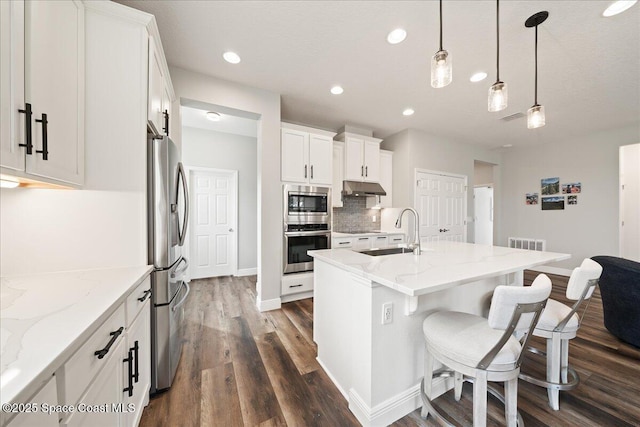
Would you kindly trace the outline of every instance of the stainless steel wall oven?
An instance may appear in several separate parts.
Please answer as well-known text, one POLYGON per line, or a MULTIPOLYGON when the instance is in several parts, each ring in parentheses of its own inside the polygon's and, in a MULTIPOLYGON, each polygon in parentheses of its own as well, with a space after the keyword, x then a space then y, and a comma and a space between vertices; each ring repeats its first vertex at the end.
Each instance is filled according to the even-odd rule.
POLYGON ((283 273, 293 273, 313 270, 313 258, 306 254, 308 250, 330 249, 331 237, 331 193, 329 188, 286 184, 284 188, 284 240, 283 273))

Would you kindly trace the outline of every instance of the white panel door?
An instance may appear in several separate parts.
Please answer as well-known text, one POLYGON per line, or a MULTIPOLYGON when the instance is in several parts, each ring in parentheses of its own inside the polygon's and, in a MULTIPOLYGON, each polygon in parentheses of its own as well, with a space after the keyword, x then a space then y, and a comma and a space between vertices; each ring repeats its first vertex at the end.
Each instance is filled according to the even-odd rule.
POLYGON ((191 252, 191 278, 215 277, 235 274, 237 267, 236 263, 237 239, 236 223, 237 219, 236 207, 237 193, 237 174, 233 171, 213 171, 191 170, 191 190, 193 203, 192 216, 190 220, 192 231, 190 248, 191 252))
POLYGON ((640 144, 635 144, 620 147, 620 256, 624 258, 640 262, 640 144))
POLYGON ((474 243, 481 244, 493 245, 493 188, 489 187, 476 187, 474 190, 474 243))
POLYGON ((421 242, 426 243, 441 240, 466 242, 466 236, 466 181, 465 177, 441 174, 437 173, 417 172, 416 179, 415 205, 420 217, 420 234, 421 242))

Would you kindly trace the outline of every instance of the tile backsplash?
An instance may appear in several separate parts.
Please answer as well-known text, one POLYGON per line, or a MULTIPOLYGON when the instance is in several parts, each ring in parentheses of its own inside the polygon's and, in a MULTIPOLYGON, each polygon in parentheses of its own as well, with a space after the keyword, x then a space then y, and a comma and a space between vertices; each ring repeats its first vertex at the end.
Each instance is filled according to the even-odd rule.
POLYGON ((373 209, 366 209, 366 197, 361 197, 345 196, 343 199, 343 207, 334 207, 332 211, 332 231, 337 232, 370 231, 380 231, 380 221, 381 211, 373 209), (373 216, 376 216, 376 221, 373 223, 373 216))

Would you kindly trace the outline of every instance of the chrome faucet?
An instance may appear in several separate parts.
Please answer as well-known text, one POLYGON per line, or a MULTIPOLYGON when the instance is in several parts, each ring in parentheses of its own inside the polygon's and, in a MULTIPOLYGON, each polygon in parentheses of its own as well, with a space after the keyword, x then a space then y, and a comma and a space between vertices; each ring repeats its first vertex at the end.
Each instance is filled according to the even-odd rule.
POLYGON ((419 216, 418 212, 414 209, 410 207, 403 209, 399 215, 396 221, 395 226, 397 228, 401 228, 402 224, 402 217, 405 212, 408 211, 412 212, 414 215, 414 225, 415 223, 414 232, 414 242, 408 244, 408 248, 413 250, 414 255, 420 255, 421 251, 420 247, 419 226, 419 216))

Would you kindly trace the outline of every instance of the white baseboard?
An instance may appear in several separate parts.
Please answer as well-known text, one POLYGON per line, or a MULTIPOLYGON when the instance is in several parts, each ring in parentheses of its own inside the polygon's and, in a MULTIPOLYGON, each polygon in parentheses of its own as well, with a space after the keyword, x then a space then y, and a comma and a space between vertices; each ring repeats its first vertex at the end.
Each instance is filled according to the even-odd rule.
POLYGON ((281 296, 281 302, 284 303, 295 301, 308 298, 313 298, 314 294, 313 290, 309 291, 295 294, 285 295, 281 296))
MULTIPOLYGON (((349 408, 361 424, 366 427, 373 426, 386 426, 396 421, 422 406, 422 401, 420 393, 420 384, 416 384, 408 389, 371 408, 366 404, 354 389, 349 390, 349 408)), ((445 393, 451 388, 453 383, 445 380, 445 377, 434 380, 432 387, 432 395, 435 397, 445 393)))
POLYGON ((572 269, 567 269, 542 265, 540 266, 534 267, 529 270, 540 272, 543 273, 558 275, 565 276, 569 277, 572 273, 572 269))
POLYGON ((238 269, 235 275, 235 276, 240 277, 244 276, 257 275, 257 268, 247 268, 243 269, 238 269))
POLYGON ((257 305, 258 310, 261 312, 279 309, 281 308, 281 299, 279 298, 274 298, 276 299, 264 300, 258 300, 257 305))

